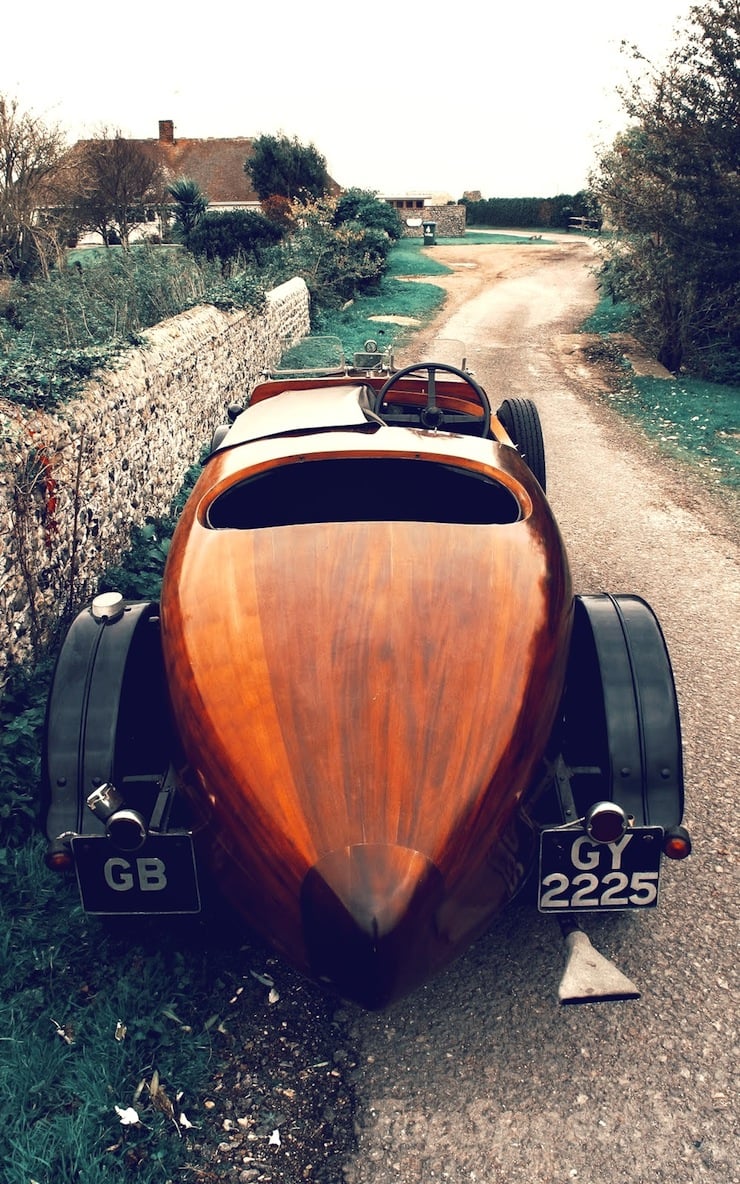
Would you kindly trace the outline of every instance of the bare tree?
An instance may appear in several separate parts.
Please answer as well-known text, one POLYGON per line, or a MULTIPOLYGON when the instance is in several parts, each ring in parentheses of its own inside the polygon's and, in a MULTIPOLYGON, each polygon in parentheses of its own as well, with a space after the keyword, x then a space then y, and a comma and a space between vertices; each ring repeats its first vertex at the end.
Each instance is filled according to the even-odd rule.
POLYGON ((60 251, 58 229, 53 212, 56 202, 56 185, 60 176, 65 145, 63 135, 58 128, 49 126, 32 114, 20 110, 17 101, 0 95, 0 275, 25 277, 40 267, 47 274, 50 262, 60 251))
POLYGON ((76 176, 71 197, 78 223, 85 228, 99 231, 106 246, 118 235, 123 245, 127 247, 132 229, 146 220, 146 208, 163 202, 162 170, 156 156, 145 148, 141 142, 124 137, 120 129, 113 132, 103 129, 97 138, 80 143, 75 153, 76 176))

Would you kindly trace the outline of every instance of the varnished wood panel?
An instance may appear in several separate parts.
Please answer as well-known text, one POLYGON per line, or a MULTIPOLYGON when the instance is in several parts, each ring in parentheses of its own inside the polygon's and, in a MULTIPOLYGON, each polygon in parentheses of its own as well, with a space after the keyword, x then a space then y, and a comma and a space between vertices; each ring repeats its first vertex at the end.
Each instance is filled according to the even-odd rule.
MULTIPOLYGON (((330 889, 350 912, 362 913, 362 894, 376 912, 375 927, 391 930, 431 868, 435 889, 424 921, 428 963, 439 964, 472 937, 513 887, 505 866, 514 816, 549 736, 561 689, 570 622, 570 589, 559 537, 546 505, 535 489, 523 521, 505 526, 407 522, 325 522, 257 530, 209 530, 198 508, 211 485, 235 479, 240 470, 236 449, 211 463, 182 518, 168 564, 161 606, 165 655, 176 720, 200 791, 210 805, 215 856, 235 902, 297 965, 308 965, 302 898, 306 874, 317 865, 332 869, 330 889), (379 881, 366 871, 374 865, 360 851, 376 851, 379 881)), ((454 445, 467 450, 468 464, 479 463, 486 441, 454 445)), ((509 466, 517 480, 523 465, 515 455, 509 466)), ((259 445, 261 462, 278 444, 259 445)))

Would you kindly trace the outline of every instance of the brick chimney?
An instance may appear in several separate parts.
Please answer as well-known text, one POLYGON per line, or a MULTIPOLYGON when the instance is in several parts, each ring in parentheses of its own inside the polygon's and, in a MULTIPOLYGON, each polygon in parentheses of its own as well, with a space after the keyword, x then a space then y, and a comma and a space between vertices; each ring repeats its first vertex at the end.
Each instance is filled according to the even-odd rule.
POLYGON ((163 144, 172 144, 174 141, 174 124, 172 120, 159 120, 159 142, 163 144))

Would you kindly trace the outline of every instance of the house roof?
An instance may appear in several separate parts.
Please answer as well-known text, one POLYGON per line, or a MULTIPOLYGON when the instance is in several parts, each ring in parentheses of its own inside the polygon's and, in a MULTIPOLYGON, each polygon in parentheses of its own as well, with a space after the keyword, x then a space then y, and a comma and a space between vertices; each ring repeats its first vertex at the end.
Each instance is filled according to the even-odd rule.
MULTIPOLYGON (((225 138, 174 138, 174 124, 169 120, 161 120, 159 124, 159 138, 130 140, 154 157, 163 169, 165 182, 169 183, 179 178, 187 178, 195 181, 211 205, 226 205, 259 204, 260 200, 251 183, 251 179, 244 169, 245 162, 252 155, 254 139, 245 137, 225 138)), ((340 192, 339 187, 330 178, 330 192, 340 192)), ((80 141, 72 149, 73 154, 85 143, 90 141, 80 141)))
POLYGON ((154 154, 165 171, 165 179, 169 182, 186 176, 196 182, 211 204, 252 203, 259 204, 259 198, 244 167, 253 150, 253 139, 243 137, 224 139, 211 138, 201 139, 165 139, 160 132, 160 139, 135 141, 146 151, 154 154))

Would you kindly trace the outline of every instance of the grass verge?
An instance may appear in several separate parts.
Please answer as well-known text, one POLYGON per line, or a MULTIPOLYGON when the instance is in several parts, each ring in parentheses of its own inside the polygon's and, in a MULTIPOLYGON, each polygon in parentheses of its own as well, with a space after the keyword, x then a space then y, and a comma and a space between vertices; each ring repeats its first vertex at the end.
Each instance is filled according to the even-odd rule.
POLYGON ((666 454, 685 463, 700 474, 705 484, 718 490, 726 489, 740 495, 740 388, 728 387, 682 377, 667 379, 630 375, 626 383, 610 396, 610 402, 623 414, 638 421, 666 454))
MULTIPOLYGON (((353 1145, 353 1096, 347 1080, 356 1063, 337 1016, 337 1002, 280 963, 224 909, 208 910, 202 919, 130 922, 113 930, 82 912, 74 883, 45 868, 45 841, 33 828, 49 667, 25 674, 5 688, 0 753, 0 1178, 4 1184, 122 1184, 135 1176, 138 1184, 233 1181, 244 1171, 277 1184, 334 1184, 353 1145)), ((134 598, 156 598, 176 517, 197 474, 195 466, 175 501, 171 515, 136 529, 126 561, 100 581, 134 598)))
MULTIPOLYGON (((740 492, 740 388, 711 383, 679 374, 666 378, 639 376, 624 362, 620 374, 621 381, 605 398, 622 414, 638 422, 665 454, 684 463, 701 476, 705 485, 720 492, 726 490, 737 496, 740 492)), ((581 327, 582 331, 603 336, 607 342, 611 334, 631 331, 634 319, 632 308, 626 303, 614 303, 605 296, 581 327)))
POLYGON ((333 1001, 271 957, 258 943, 247 941, 221 917, 180 923, 143 922, 110 931, 81 912, 74 885, 45 870, 39 836, 10 853, 0 876, 0 1176, 5 1184, 121 1184, 135 1178, 138 1184, 234 1181, 247 1169, 258 1173, 247 1178, 301 1184, 307 1179, 334 1184, 352 1144, 352 1097, 343 1076, 354 1067, 353 1053, 342 1045, 333 1001))
POLYGON ((208 1034, 194 1018, 201 995, 192 966, 184 967, 182 955, 163 946, 146 954, 137 945, 119 946, 81 912, 73 886, 47 871, 42 862, 42 839, 37 837, 11 853, 4 866, 0 914, 3 956, 0 977, 0 1030, 3 1034, 0 1061, 0 1163, 5 1184, 105 1183, 124 1180, 134 1167, 142 1184, 170 1178, 181 1160, 182 1126, 179 1119, 201 1080, 210 1051, 208 1034), (168 1016, 180 1014, 192 1020, 188 1035, 168 1016), (123 1125, 120 1115, 134 1107, 140 1121, 123 1125))
POLYGON ((339 310, 322 310, 317 316, 313 332, 334 335, 341 340, 346 358, 351 356, 369 337, 379 340, 383 346, 402 343, 410 330, 415 330, 434 315, 444 302, 446 295, 443 289, 433 283, 424 283, 422 277, 449 274, 450 268, 425 254, 415 240, 402 240, 390 251, 388 273, 383 277, 376 294, 364 296, 339 310), (389 320, 381 324, 372 317, 399 317, 414 323, 407 325, 389 320), (408 282, 408 277, 413 277, 413 282, 408 282))

